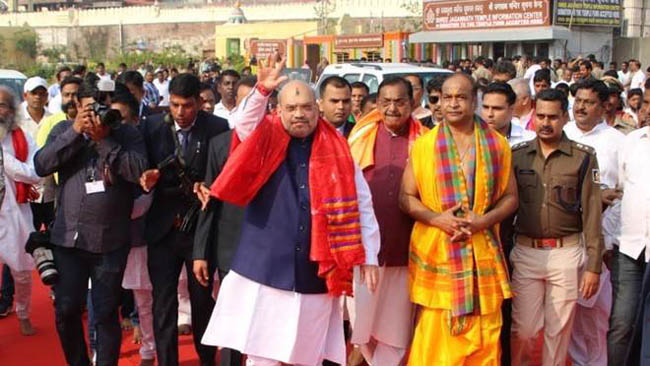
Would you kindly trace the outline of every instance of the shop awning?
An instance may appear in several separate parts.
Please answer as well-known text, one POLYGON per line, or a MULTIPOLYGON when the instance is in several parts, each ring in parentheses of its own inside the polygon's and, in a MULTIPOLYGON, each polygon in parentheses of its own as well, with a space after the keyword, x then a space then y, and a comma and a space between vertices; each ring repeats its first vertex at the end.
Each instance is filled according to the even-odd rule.
POLYGON ((409 43, 470 43, 493 42, 513 42, 560 39, 569 39, 570 32, 568 28, 557 26, 550 26, 548 27, 528 27, 501 29, 460 30, 438 31, 424 31, 411 34, 409 38, 409 43))

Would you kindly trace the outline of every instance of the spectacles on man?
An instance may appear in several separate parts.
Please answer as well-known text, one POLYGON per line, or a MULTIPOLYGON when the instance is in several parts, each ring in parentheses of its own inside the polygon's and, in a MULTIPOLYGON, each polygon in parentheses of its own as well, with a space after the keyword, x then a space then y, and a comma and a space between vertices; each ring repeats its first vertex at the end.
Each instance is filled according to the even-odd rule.
POLYGON ((440 98, 439 96, 429 96, 428 99, 430 104, 437 104, 439 102, 440 98))

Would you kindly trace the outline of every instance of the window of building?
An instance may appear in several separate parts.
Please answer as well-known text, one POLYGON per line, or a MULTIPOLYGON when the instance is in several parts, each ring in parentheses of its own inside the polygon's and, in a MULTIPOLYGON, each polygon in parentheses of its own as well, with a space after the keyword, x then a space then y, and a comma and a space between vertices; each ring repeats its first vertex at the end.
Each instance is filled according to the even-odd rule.
POLYGON ((377 62, 381 61, 381 55, 379 52, 371 51, 367 51, 369 52, 365 52, 366 57, 368 62, 377 62))
POLYGON ((349 54, 346 52, 337 52, 336 54, 335 52, 336 59, 336 63, 345 63, 349 62, 350 58, 349 54))

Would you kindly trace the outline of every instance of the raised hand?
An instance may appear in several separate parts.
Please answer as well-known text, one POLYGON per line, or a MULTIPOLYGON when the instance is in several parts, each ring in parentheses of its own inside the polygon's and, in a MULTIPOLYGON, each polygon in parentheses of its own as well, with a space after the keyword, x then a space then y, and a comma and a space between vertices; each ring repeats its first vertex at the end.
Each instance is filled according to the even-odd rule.
POLYGON ((266 61, 262 61, 258 67, 257 75, 259 84, 267 90, 273 90, 289 78, 283 73, 286 63, 286 57, 281 57, 277 52, 268 57, 266 61))

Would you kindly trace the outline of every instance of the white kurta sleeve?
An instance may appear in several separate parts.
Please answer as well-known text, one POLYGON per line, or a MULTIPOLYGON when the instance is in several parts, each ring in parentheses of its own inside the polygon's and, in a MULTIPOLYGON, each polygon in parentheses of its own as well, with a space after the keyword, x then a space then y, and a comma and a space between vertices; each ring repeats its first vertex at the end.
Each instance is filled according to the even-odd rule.
POLYGON ((617 171, 618 169, 617 180, 618 181, 617 188, 623 190, 624 190, 624 185, 626 174, 625 176, 626 160, 628 147, 631 144, 632 140, 625 138, 623 143, 620 147, 618 151, 617 158, 617 171))
POLYGON ((264 96, 258 91, 256 86, 251 91, 239 104, 229 119, 234 125, 235 131, 241 141, 245 140, 255 129, 265 116, 268 102, 268 96, 264 96))
POLYGON ((131 219, 136 219, 143 216, 149 209, 152 203, 153 197, 153 191, 148 194, 143 194, 134 200, 131 216, 131 219))
POLYGON ((359 167, 355 163, 355 182, 357 191, 357 195, 360 214, 362 241, 365 251, 367 265, 378 265, 378 256, 380 248, 380 233, 378 223, 374 212, 371 193, 368 185, 359 167))
POLYGON ((30 184, 38 184, 41 178, 36 174, 34 166, 34 157, 38 149, 37 145, 31 137, 26 133, 25 136, 28 146, 28 155, 26 161, 22 162, 15 158, 13 151, 9 152, 5 147, 4 152, 4 171, 7 177, 15 181, 30 184))

